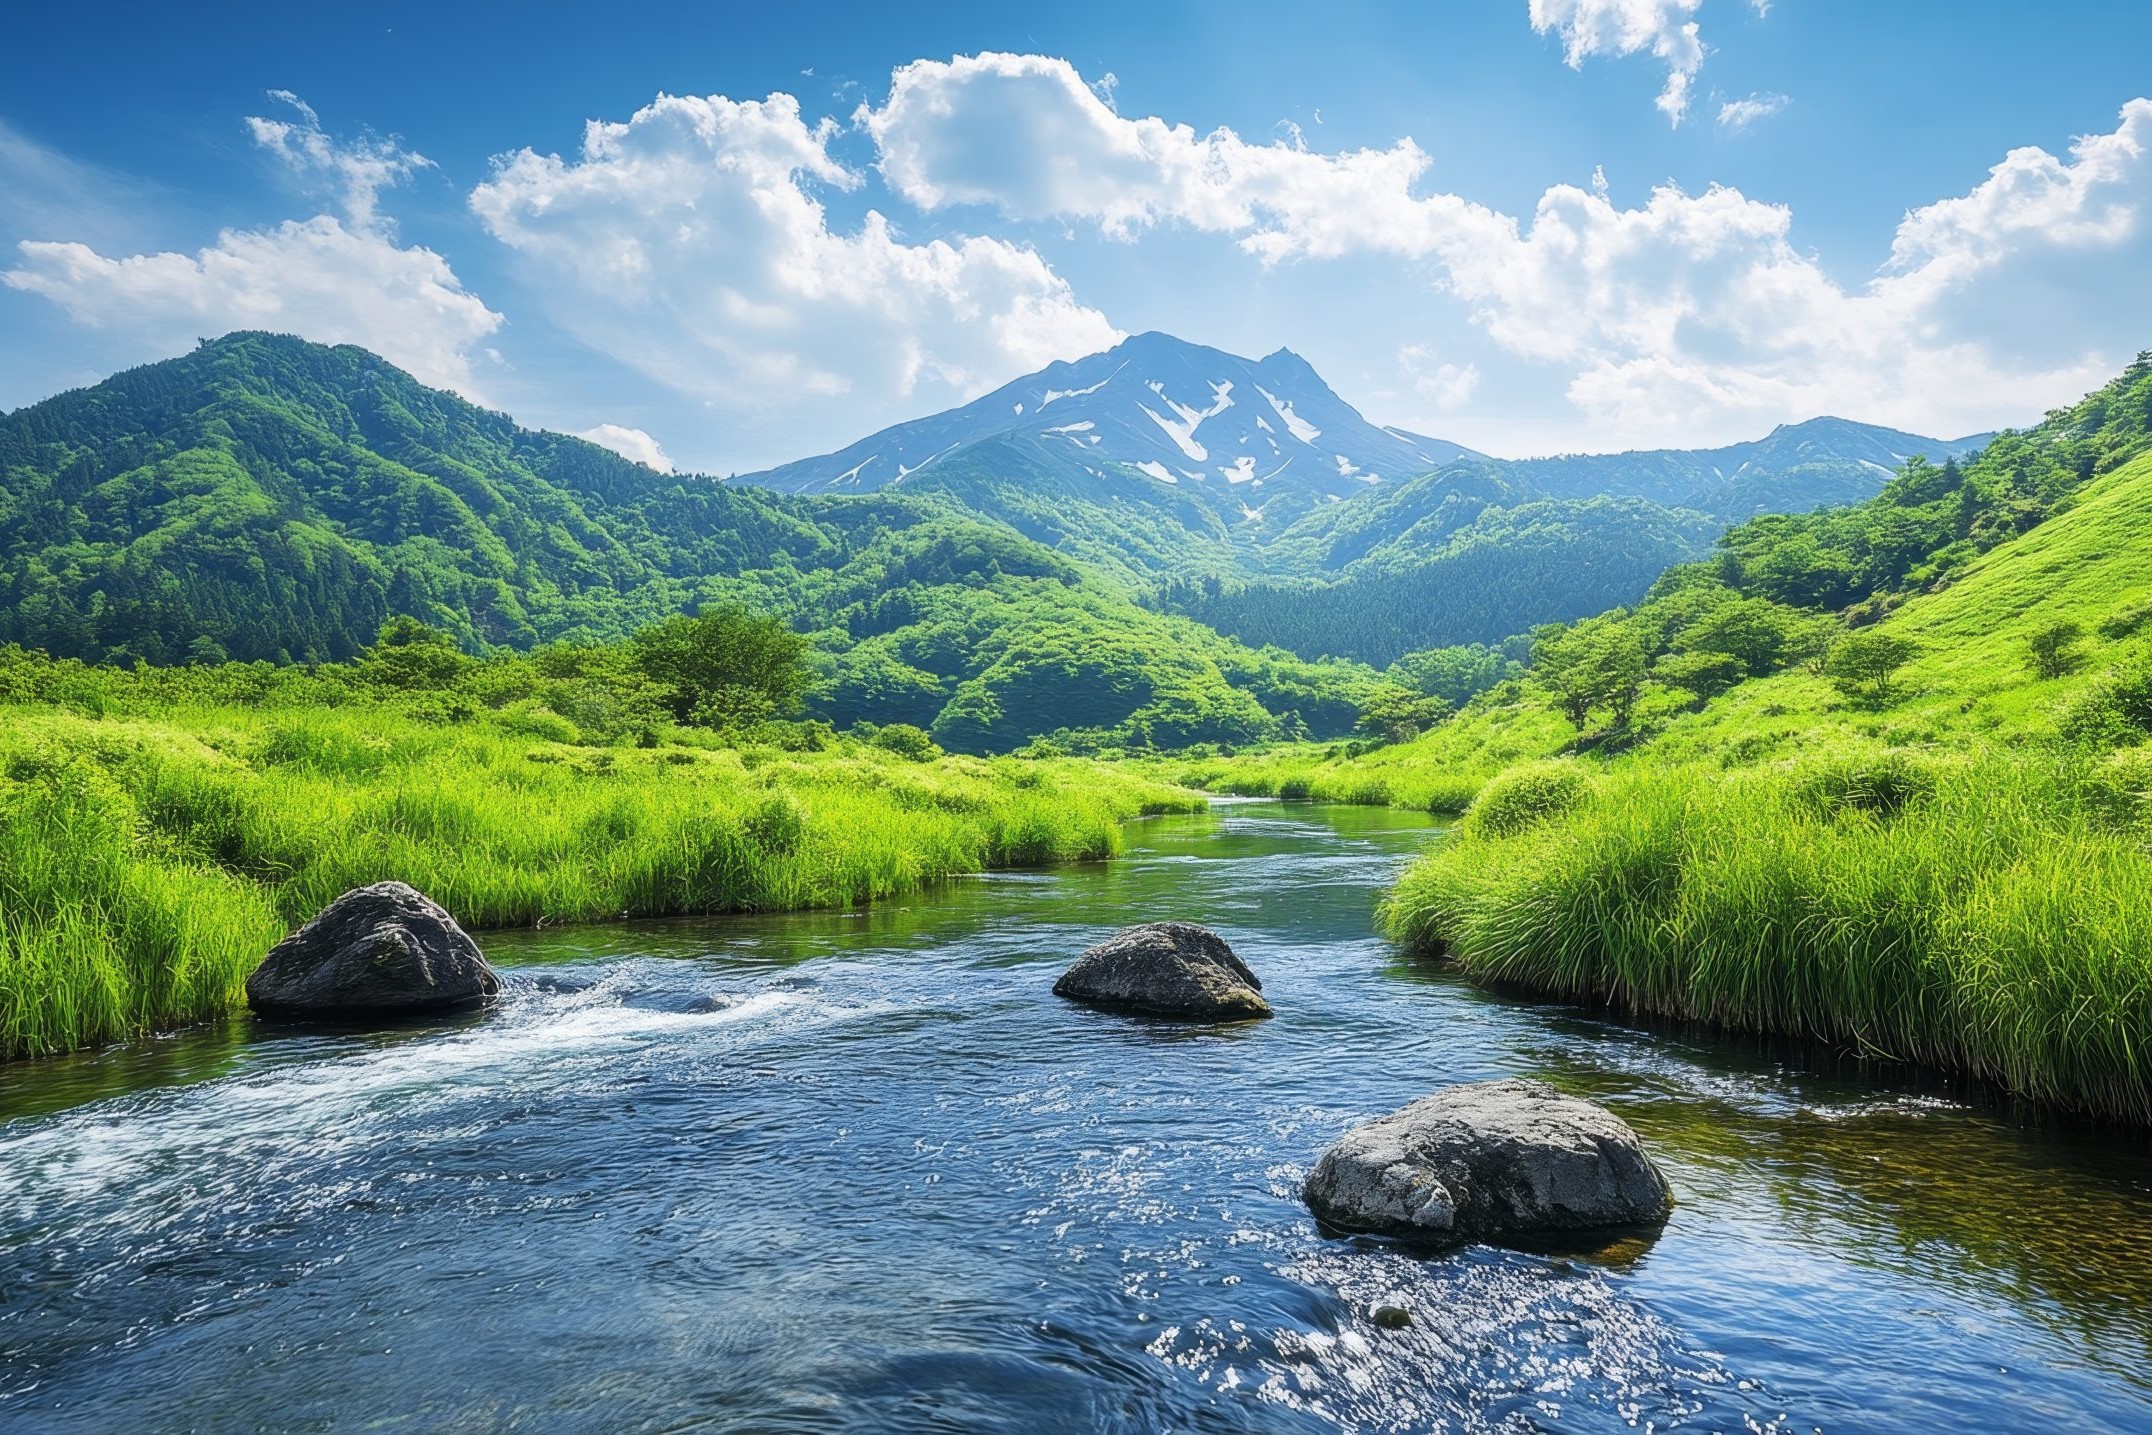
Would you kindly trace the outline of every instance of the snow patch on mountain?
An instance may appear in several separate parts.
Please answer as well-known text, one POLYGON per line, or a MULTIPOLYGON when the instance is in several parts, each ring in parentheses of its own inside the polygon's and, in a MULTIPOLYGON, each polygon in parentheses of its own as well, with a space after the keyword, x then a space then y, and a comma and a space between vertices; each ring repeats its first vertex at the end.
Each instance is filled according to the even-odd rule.
POLYGON ((1313 440, 1321 436, 1322 429, 1295 414, 1292 400, 1281 399, 1265 388, 1258 386, 1258 391, 1278 415, 1291 435, 1302 442, 1312 444, 1313 440))

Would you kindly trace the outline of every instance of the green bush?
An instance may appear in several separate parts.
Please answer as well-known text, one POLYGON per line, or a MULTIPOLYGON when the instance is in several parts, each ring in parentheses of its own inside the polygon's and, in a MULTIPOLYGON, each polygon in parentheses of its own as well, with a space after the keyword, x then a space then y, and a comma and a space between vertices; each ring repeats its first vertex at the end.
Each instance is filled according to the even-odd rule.
POLYGON ((2110 753, 2087 774, 2083 786, 2088 805, 2112 825, 2127 827, 2140 823, 2147 814, 2148 800, 2152 800, 2152 746, 2135 746, 2110 753))
POLYGON ((895 723, 874 728, 867 740, 873 745, 917 762, 930 761, 943 755, 943 751, 926 730, 911 724, 895 723))
POLYGON ((1587 795, 1592 781, 1583 766, 1575 761, 1558 760, 1524 765, 1507 770, 1486 784, 1465 812, 1465 825, 1471 832, 1488 837, 1509 836, 1569 811, 1587 795))
POLYGON ((2099 622, 2097 630, 2101 637, 2110 640, 2118 640, 2134 635, 2152 620, 2152 599, 2143 599, 2131 603, 2111 613, 2099 622))
POLYGON ((527 736, 564 744, 581 743, 582 736, 575 724, 567 718, 532 699, 524 699, 510 704, 501 710, 495 721, 505 730, 527 736))

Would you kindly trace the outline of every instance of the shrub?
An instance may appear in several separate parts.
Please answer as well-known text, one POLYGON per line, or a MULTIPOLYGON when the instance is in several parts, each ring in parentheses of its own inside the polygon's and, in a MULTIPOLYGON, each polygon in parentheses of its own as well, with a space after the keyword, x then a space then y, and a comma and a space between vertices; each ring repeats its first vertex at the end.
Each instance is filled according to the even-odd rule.
POLYGON ((1844 634, 1830 648, 1824 663, 1824 674, 1849 696, 1865 696, 1882 702, 1891 698, 1895 673, 1920 652, 1915 641, 1892 633, 1864 628, 1844 634))
POLYGON ((2134 826, 2146 814, 2148 798, 2152 798, 2152 746, 2135 746, 2111 753, 2088 773, 2084 780, 2083 790, 2088 804, 2096 814, 2117 826, 2134 826))
POLYGON ((1589 792, 1590 778, 1578 762, 1558 760, 1521 765, 1497 776, 1482 789, 1466 811, 1465 824, 1476 836, 1510 836, 1570 810, 1589 792))
POLYGON ((943 755, 943 751, 927 731, 915 725, 906 723, 894 723, 873 729, 867 740, 875 747, 892 752, 916 762, 930 761, 943 755))
POLYGON ((580 743, 582 735, 572 721, 532 699, 522 699, 501 710, 495 720, 507 731, 521 735, 564 744, 580 743))
POLYGON ((2141 657, 2112 671, 2063 710, 2058 724, 2065 738, 2094 747, 2119 747, 2133 744, 2152 734, 2152 662, 2141 657))

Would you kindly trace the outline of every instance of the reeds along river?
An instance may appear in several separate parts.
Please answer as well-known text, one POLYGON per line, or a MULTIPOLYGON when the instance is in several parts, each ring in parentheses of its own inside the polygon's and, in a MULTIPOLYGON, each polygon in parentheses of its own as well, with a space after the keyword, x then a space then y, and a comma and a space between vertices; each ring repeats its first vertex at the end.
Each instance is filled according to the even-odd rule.
POLYGON ((534 1428, 823 1430, 1948 1429, 2143 1427, 2152 1420, 2152 1155, 2138 1136, 2029 1121, 1883 1071, 1500 999, 1398 960, 1373 934, 1371 903, 1429 830, 1401 813, 1252 804, 1139 824, 1131 858, 1114 864, 976 878, 872 912, 652 924, 488 937, 510 990, 485 1018, 366 1036, 227 1027, 0 1070, 0 1428, 41 1430, 534 1428), (1305 1167, 1342 1128, 1448 1082, 1529 1073, 1615 1106, 1650 1140, 1680 1203, 1660 1238, 1585 1254, 1472 1249, 1431 1258, 1321 1235, 1297 1199, 1305 1167), (1217 924, 1263 977, 1278 1018, 1225 1031, 1177 1028, 1064 1005, 1047 992, 1065 959, 1118 924, 1164 915, 1217 924), (1411 1309, 1408 1329, 1377 1329, 1368 1313, 1379 1299, 1411 1309))

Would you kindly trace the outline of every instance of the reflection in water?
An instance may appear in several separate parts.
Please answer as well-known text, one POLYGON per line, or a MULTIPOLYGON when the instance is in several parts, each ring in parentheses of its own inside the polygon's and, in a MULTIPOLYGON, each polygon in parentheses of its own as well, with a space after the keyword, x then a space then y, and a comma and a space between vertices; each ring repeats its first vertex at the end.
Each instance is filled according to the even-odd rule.
POLYGON ((1145 824, 1127 862, 975 879, 871 911, 494 935, 486 943, 511 980, 489 1016, 366 1036, 229 1026, 0 1072, 0 1428, 676 1428, 707 1422, 763 1430, 1901 1429, 2144 1425, 2152 1410, 2141 1372, 2152 1322, 2152 1156, 2135 1137, 2016 1123, 1884 1070, 1838 1070, 1803 1054, 1490 997, 1441 972, 1401 965, 1372 934, 1372 900, 1429 829, 1406 814, 1255 804, 1145 824), (1620 1107, 1660 1153, 1680 1202, 1663 1236, 1586 1256, 1474 1249, 1432 1258, 1317 1234, 1296 1195, 1308 1163, 1342 1128, 1450 1081, 1529 1073, 1620 1107), (1219 925, 1263 977, 1278 1018, 1217 1031, 1119 1017, 1054 1001, 1048 987, 1071 955, 1118 924, 1166 915, 1219 925), (1403 1329, 1377 1327, 1376 1304, 1409 1310, 1403 1329))

